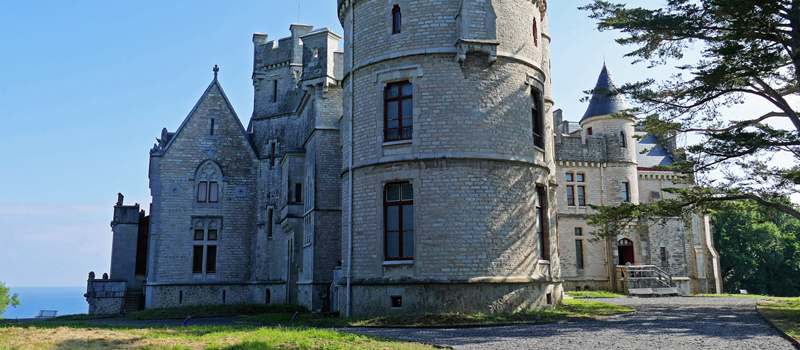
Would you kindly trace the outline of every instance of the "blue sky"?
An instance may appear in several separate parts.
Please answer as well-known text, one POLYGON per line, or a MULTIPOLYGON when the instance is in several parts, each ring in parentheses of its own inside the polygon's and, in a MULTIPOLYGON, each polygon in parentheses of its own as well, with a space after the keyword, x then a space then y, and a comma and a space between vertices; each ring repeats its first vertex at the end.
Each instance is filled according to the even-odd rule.
MULTIPOLYGON (((83 285, 90 269, 100 275, 109 269, 111 242, 110 223, 117 192, 123 192, 126 203, 139 202, 149 213, 148 152, 163 127, 175 131, 212 79, 212 66, 220 66, 220 81, 245 126, 252 111, 252 33, 263 32, 273 39, 289 36, 289 24, 298 21, 298 3, 301 22, 343 33, 336 15, 335 0, 203 1, 168 1, 0 1, 0 122, 4 127, 0 139, 0 239, 0 280, 13 287, 83 285)), ((665 78, 670 69, 649 70, 622 57, 627 50, 613 42, 616 33, 596 31, 594 22, 576 8, 589 0, 551 0, 549 6, 553 92, 556 107, 564 110, 565 119, 578 121, 587 106, 579 101, 583 92, 593 87, 605 59, 618 84, 650 77, 665 78)), ((643 6, 658 6, 662 1, 635 1, 643 6)))

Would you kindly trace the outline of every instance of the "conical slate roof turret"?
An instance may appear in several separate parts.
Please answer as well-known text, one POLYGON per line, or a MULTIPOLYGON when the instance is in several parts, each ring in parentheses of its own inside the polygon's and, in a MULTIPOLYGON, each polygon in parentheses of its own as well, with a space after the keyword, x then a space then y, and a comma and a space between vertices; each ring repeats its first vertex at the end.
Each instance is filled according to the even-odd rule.
POLYGON ((605 64, 597 81, 594 92, 591 98, 589 106, 581 121, 594 116, 613 114, 629 108, 623 96, 621 95, 608 96, 608 93, 613 92, 617 87, 605 64))

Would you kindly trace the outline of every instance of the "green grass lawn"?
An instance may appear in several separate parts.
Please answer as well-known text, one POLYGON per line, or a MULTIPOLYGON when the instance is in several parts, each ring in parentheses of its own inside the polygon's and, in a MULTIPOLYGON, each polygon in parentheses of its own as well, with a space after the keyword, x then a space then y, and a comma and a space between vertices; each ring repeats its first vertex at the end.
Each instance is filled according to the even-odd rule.
POLYGON ((281 325, 329 326, 333 327, 354 326, 397 327, 476 325, 527 323, 533 323, 538 315, 541 323, 547 323, 579 319, 593 318, 618 314, 634 311, 632 308, 599 302, 578 300, 566 300, 552 311, 548 310, 507 314, 461 314, 455 313, 418 315, 414 316, 394 316, 371 318, 353 318, 329 317, 325 315, 310 313, 301 313, 292 321, 293 314, 270 313, 242 318, 238 321, 260 324, 281 325))
POLYGON ((627 297, 624 295, 618 294, 607 291, 567 291, 566 294, 574 298, 610 298, 627 297))
POLYGON ((41 323, 29 324, 5 323, 0 325, 0 349, 135 349, 338 349, 435 349, 431 346, 417 343, 386 340, 380 338, 343 333, 329 330, 300 327, 275 327, 221 326, 163 327, 157 328, 105 326, 77 323, 41 323))
POLYGON ((797 340, 800 340, 800 297, 795 297, 791 298, 785 297, 767 297, 758 301, 758 310, 762 316, 768 319, 785 333, 797 340))
MULTIPOLYGON (((250 315, 256 315, 268 313, 284 313, 294 314, 294 312, 309 313, 310 311, 302 306, 292 305, 239 304, 232 305, 209 305, 174 307, 149 309, 127 313, 123 319, 130 320, 173 319, 183 319, 190 315, 194 318, 231 316, 250 315)), ((119 317, 117 314, 94 315, 85 314, 71 315, 59 316, 49 321, 54 322, 68 320, 84 320, 119 317)))

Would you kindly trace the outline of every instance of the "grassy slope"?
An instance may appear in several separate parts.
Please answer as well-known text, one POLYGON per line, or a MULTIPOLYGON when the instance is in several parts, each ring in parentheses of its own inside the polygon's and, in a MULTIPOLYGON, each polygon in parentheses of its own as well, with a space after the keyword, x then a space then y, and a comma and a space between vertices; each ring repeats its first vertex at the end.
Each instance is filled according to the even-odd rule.
POLYGON ((285 314, 273 313, 247 317, 240 319, 241 321, 262 324, 298 325, 317 326, 380 326, 403 327, 436 326, 471 325, 507 324, 514 323, 533 323, 537 316, 541 316, 539 322, 546 323, 563 321, 573 319, 600 317, 634 311, 632 308, 593 301, 571 300, 566 300, 553 311, 524 312, 509 314, 477 314, 467 315, 454 313, 446 314, 431 314, 415 316, 401 316, 370 318, 332 318, 310 313, 300 314, 291 322, 292 314, 285 314))
POLYGON ((768 319, 785 333, 791 336, 796 340, 800 341, 800 298, 789 298, 770 297, 758 301, 758 309, 762 316, 768 319))
POLYGON ((425 344, 383 340, 378 338, 344 333, 328 330, 301 328, 257 328, 244 326, 230 327, 219 326, 215 327, 201 326, 179 328, 147 328, 102 326, 86 324, 66 323, 10 324, 0 324, 0 349, 51 349, 55 348, 72 349, 113 349, 126 348, 169 349, 297 349, 434 349, 425 344))

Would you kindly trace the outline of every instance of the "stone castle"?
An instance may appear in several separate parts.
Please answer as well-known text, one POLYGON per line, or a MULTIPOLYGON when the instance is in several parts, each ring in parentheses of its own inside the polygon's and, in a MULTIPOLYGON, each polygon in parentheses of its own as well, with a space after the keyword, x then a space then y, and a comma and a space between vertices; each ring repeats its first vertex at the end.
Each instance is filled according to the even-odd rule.
MULTIPOLYGON (((563 121, 561 111, 552 109, 547 0, 448 0, 436 2, 337 0, 344 35, 298 23, 290 26, 291 36, 271 42, 266 34, 254 33, 254 112, 245 128, 224 93, 215 68, 213 80, 180 126, 172 133, 165 128, 150 154, 149 176, 152 199, 149 216, 137 205, 125 205, 121 194, 114 210, 111 278, 95 279, 91 273, 86 296, 92 313, 183 305, 240 303, 299 304, 316 311, 338 310, 349 317, 434 312, 488 313, 551 308, 562 299, 564 290, 603 289, 624 290, 627 286, 617 266, 646 263, 667 270, 683 293, 719 290, 718 268, 706 221, 701 218, 677 218, 667 227, 637 225, 618 238, 590 242, 592 228, 586 225, 587 204, 609 205, 659 200, 681 175, 656 168, 676 160, 671 149, 651 136, 637 141, 633 120, 612 117, 627 106, 622 98, 595 96, 579 124, 563 121)), ((605 66, 598 81, 598 87, 614 87, 605 66)))

